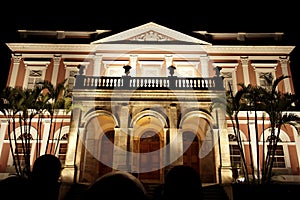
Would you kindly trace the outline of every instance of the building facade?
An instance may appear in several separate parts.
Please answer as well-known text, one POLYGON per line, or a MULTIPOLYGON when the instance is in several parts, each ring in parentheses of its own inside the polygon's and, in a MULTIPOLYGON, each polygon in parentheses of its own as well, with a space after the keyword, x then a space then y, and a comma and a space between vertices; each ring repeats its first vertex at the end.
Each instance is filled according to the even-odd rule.
MULTIPOLYGON (((102 175, 113 170, 122 170, 134 173, 144 182, 163 182, 165 173, 174 165, 180 164, 189 165, 196 169, 201 175, 203 183, 219 183, 232 182, 232 168, 240 160, 235 148, 235 143, 232 125, 224 110, 210 110, 213 102, 224 97, 231 84, 233 92, 237 92, 239 83, 265 86, 263 76, 270 75, 275 78, 284 75, 292 76, 290 68, 289 57, 295 46, 279 45, 275 42, 283 36, 279 33, 257 34, 237 33, 237 34, 194 32, 198 37, 194 37, 152 22, 87 43, 53 42, 55 43, 30 42, 6 43, 12 52, 12 58, 6 86, 15 87, 32 88, 37 81, 48 80, 55 86, 67 79, 66 86, 71 90, 74 107, 70 115, 61 111, 54 122, 61 124, 49 133, 50 121, 46 117, 41 124, 42 128, 37 131, 38 121, 32 124, 31 162, 34 162, 37 147, 49 151, 46 146, 48 136, 51 135, 52 143, 58 143, 58 150, 54 152, 63 162, 62 181, 91 183, 102 175), (239 42, 256 37, 257 35, 275 39, 274 45, 248 45, 241 43, 227 45, 211 43, 205 40, 235 38, 239 42)), ((299 176, 300 154, 300 138, 296 129, 286 125, 282 130, 280 146, 282 150, 281 159, 278 159, 278 173, 291 176, 299 176)), ((10 151, 8 123, 1 114, 0 141, 0 173, 13 172, 13 156, 10 151)), ((100 36, 108 31, 82 32, 70 32, 56 31, 55 38, 63 42, 69 38, 89 38, 96 34, 100 36)), ((245 146, 250 144, 247 141, 255 142, 256 138, 248 138, 246 114, 241 117, 241 129, 244 136, 245 146)), ((279 87, 282 92, 294 93, 294 89, 292 79, 285 79, 279 87)), ((53 32, 23 31, 19 34, 29 40, 31 35, 38 34, 48 38, 53 32)), ((260 136, 266 130, 261 130, 260 136)), ((255 151, 251 153, 255 156, 255 151)))

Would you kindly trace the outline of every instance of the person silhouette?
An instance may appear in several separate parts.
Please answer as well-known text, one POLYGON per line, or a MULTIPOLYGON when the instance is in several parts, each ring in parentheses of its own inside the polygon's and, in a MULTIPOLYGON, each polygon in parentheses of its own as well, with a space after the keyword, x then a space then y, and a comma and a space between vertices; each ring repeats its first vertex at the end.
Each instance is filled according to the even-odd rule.
POLYGON ((181 199, 187 200, 194 199, 199 200, 203 199, 202 180, 201 182, 200 174, 193 168, 189 166, 181 165, 176 165, 169 170, 166 175, 164 183, 162 195, 162 199, 167 200, 177 200, 181 199))
POLYGON ((34 163, 32 169, 31 176, 31 180, 33 188, 36 192, 35 191, 34 198, 35 196, 37 200, 38 199, 42 198, 46 200, 57 200, 59 197, 60 184, 59 180, 61 173, 61 163, 59 159, 59 158, 54 155, 50 154, 45 154, 40 156, 34 161, 34 163))
POLYGON ((27 199, 31 199, 31 195, 29 191, 31 191, 30 183, 29 179, 26 178, 21 176, 15 175, 11 175, 1 180, 0 181, 0 192, 1 196, 11 200, 27 199))
POLYGON ((82 200, 102 199, 119 200, 123 199, 138 200, 148 200, 148 196, 144 186, 140 180, 136 177, 128 172, 122 171, 112 171, 100 177, 93 183, 89 187, 82 197, 82 200))

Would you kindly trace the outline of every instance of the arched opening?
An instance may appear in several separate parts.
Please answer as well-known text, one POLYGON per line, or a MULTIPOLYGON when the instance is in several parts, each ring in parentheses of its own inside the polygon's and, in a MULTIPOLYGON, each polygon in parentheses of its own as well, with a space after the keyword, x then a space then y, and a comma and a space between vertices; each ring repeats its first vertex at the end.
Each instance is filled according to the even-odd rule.
POLYGON ((148 131, 144 133, 143 133, 140 138, 140 157, 139 161, 140 171, 139 177, 140 179, 144 179, 159 180, 160 178, 160 165, 161 167, 160 159, 161 155, 160 148, 160 138, 158 134, 152 131, 148 131))
POLYGON ((190 166, 199 172, 200 168, 200 163, 198 155, 199 155, 199 142, 197 137, 193 132, 187 131, 188 132, 184 132, 182 136, 183 138, 183 152, 184 150, 183 157, 183 164, 189 166, 190 166))
POLYGON ((99 166, 99 177, 107 173, 112 171, 113 161, 114 143, 114 131, 110 131, 106 133, 105 133, 101 140, 101 150, 99 166))

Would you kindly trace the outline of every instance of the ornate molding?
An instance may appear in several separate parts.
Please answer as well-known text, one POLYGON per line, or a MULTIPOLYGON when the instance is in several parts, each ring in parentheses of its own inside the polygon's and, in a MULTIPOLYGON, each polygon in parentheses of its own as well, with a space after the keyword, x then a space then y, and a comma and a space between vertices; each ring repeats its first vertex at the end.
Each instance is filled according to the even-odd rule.
POLYGON ((260 54, 264 53, 264 54, 268 53, 273 54, 271 53, 283 54, 285 55, 291 53, 295 46, 220 46, 202 45, 203 49, 207 51, 207 53, 226 53, 245 54, 260 54))
POLYGON ((98 45, 86 44, 44 44, 24 43, 8 43, 7 46, 14 52, 27 52, 27 53, 31 51, 34 52, 47 52, 47 53, 51 52, 53 53, 58 52, 61 54, 64 52, 78 52, 93 53, 95 50, 97 46, 98 45))
POLYGON ((172 41, 173 39, 157 32, 153 31, 150 31, 143 33, 133 37, 128 40, 135 41, 172 41))
POLYGON ((20 63, 22 59, 22 55, 17 54, 19 55, 14 54, 13 57, 13 63, 18 64, 20 63))
POLYGON ((246 57, 241 56, 240 59, 241 62, 243 67, 247 67, 248 65, 248 61, 249 61, 248 57, 244 56, 246 57))
POLYGON ((282 65, 287 65, 289 61, 290 60, 286 57, 280 57, 279 60, 282 65))

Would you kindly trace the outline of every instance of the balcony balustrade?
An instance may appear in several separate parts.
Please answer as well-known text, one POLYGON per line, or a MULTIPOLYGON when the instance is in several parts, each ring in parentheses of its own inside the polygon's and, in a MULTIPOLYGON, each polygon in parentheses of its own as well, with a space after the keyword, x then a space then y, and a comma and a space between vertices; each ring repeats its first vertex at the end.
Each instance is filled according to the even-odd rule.
POLYGON ((173 73, 170 72, 171 76, 163 77, 131 77, 128 72, 128 69, 124 70, 126 75, 120 77, 100 76, 87 76, 83 75, 83 70, 81 66, 79 72, 79 73, 76 77, 75 89, 110 89, 131 90, 135 90, 139 89, 144 90, 188 90, 190 89, 195 90, 224 90, 223 82, 219 72, 213 77, 205 78, 185 77, 181 77, 173 76, 173 73))

